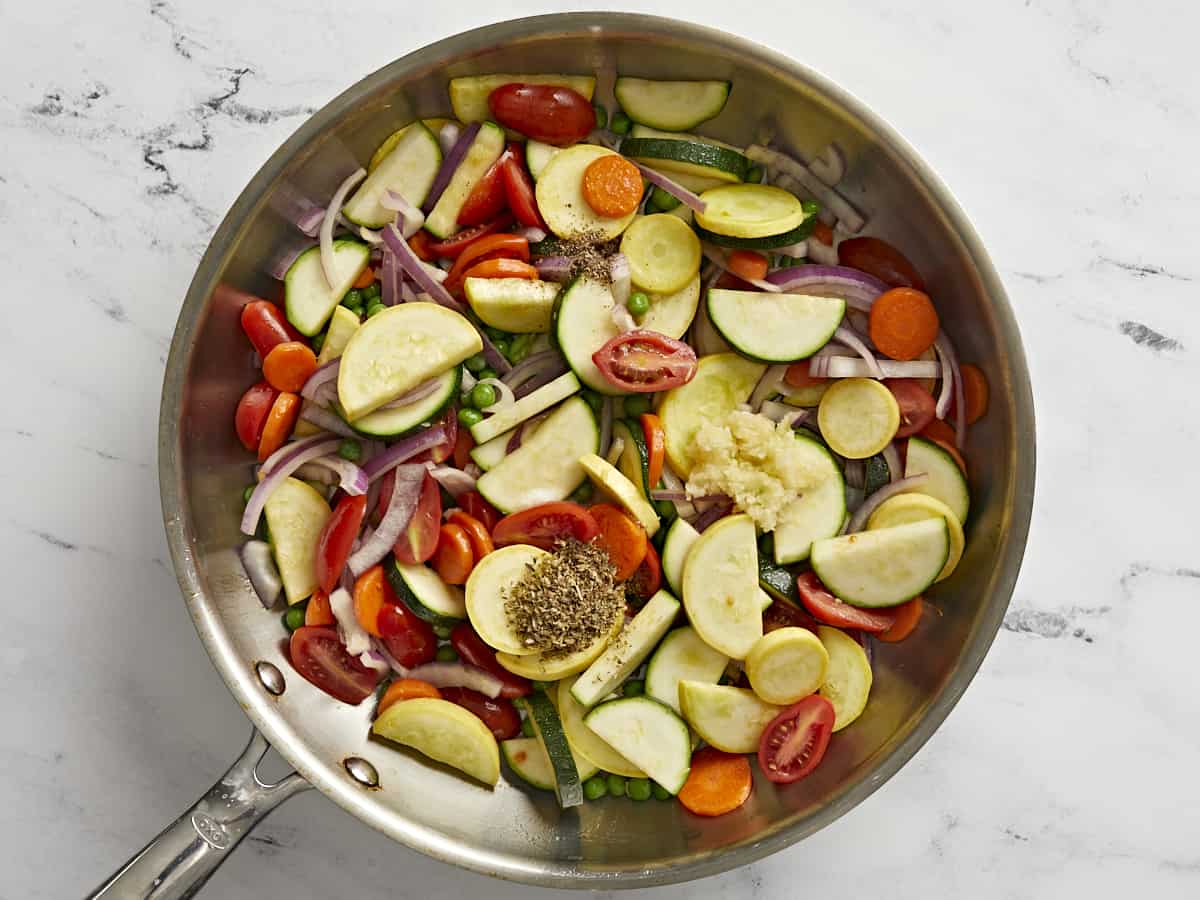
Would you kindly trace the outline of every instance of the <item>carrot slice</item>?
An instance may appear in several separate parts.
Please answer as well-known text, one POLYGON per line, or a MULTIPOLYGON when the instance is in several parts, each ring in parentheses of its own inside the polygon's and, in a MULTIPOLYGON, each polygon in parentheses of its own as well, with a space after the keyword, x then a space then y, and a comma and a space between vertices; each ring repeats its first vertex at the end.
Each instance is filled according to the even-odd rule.
POLYGON ((648 474, 650 489, 655 488, 659 483, 663 471, 665 456, 665 434, 658 416, 651 413, 646 413, 639 416, 648 453, 648 474))
POLYGON ((823 222, 818 221, 814 225, 812 231, 812 237, 821 243, 828 246, 832 246, 834 241, 834 234, 832 228, 823 222))
POLYGON ((626 216, 636 210, 643 196, 643 185, 641 173, 633 163, 621 156, 613 154, 598 157, 585 169, 582 182, 582 196, 595 213, 601 216, 615 218, 626 216))
POLYGON ((889 357, 898 360, 913 360, 932 347, 940 326, 938 315, 928 295, 913 288, 893 288, 880 295, 872 306, 869 317, 869 331, 871 339, 877 348, 889 357))
POLYGON ((704 747, 693 755, 689 776, 677 796, 682 805, 693 814, 709 817, 724 815, 740 807, 750 795, 752 787, 751 767, 746 756, 724 752, 711 747, 704 747))
POLYGON ((370 286, 375 280, 375 273, 368 265, 355 281, 352 286, 357 289, 362 289, 370 286))
POLYGON ((500 258, 492 258, 476 264, 465 271, 462 275, 463 280, 470 277, 487 278, 522 278, 532 280, 538 280, 540 276, 537 270, 534 266, 516 259, 500 258))
POLYGON ((433 566, 442 580, 448 584, 461 585, 465 583, 474 565, 474 554, 467 532, 460 524, 448 523, 441 527, 437 548, 432 559, 433 566))
POLYGON ((875 637, 884 642, 899 642, 908 637, 915 629, 921 618, 923 610, 923 598, 919 596, 893 609, 892 612, 895 617, 892 625, 883 632, 876 633, 875 637))
POLYGON ((328 594, 319 589, 313 593, 308 602, 305 613, 305 626, 328 626, 337 624, 331 608, 328 594))
POLYGON ((299 396, 295 393, 283 392, 276 397, 263 428, 258 449, 258 460, 263 462, 273 453, 280 448, 291 434, 300 413, 301 405, 299 396))
POLYGON ((472 549, 473 563, 478 563, 480 559, 495 549, 491 536, 484 524, 473 516, 460 509, 453 509, 446 516, 447 521, 459 525, 465 532, 472 549))
POLYGON ((392 682, 379 700, 376 715, 380 715, 396 703, 411 699, 422 698, 441 699, 442 695, 436 686, 418 679, 402 678, 392 682))
POLYGON ((768 262, 765 256, 757 252, 746 250, 735 250, 728 257, 726 267, 728 271, 745 280, 760 280, 766 277, 768 267, 768 262))
POLYGON ((267 355, 263 361, 262 369, 265 380, 277 390, 298 393, 318 366, 316 356, 308 346, 298 341, 288 341, 276 345, 267 355))
POLYGON ((589 511, 601 530, 596 541, 605 548, 617 571, 615 576, 618 581, 624 581, 634 574, 646 556, 648 542, 645 529, 620 509, 607 503, 590 506, 589 511))
POLYGON ((967 424, 973 424, 985 415, 987 411, 989 398, 989 388, 988 383, 981 369, 973 364, 968 363, 960 365, 960 371, 963 383, 967 424))
POLYGON ((380 613, 387 599, 387 591, 385 587, 385 576, 381 565, 376 565, 364 572, 355 582, 353 592, 353 605, 356 618, 365 631, 376 637, 381 637, 378 621, 380 613))

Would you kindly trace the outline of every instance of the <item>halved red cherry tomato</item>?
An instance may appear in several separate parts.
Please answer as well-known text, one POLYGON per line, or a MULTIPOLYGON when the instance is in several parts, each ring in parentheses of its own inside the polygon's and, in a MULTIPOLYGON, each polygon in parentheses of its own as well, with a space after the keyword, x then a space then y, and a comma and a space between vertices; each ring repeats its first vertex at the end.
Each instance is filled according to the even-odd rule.
POLYGON ((389 602, 381 609, 378 621, 382 639, 388 651, 402 666, 412 667, 433 661, 437 650, 437 638, 430 625, 418 617, 402 603, 395 599, 389 585, 386 592, 393 602, 389 602))
POLYGON ((892 287, 909 287, 925 291, 925 282, 913 264, 895 247, 879 238, 869 237, 857 237, 840 242, 837 247, 839 263, 870 274, 892 287))
POLYGON ((247 450, 255 452, 259 445, 268 416, 279 392, 266 382, 262 381, 250 387, 240 399, 235 412, 235 430, 240 441, 247 450))
POLYGON ((646 443, 648 455, 648 478, 651 488, 657 487, 661 478, 665 459, 665 434, 658 416, 652 413, 645 413, 640 416, 644 439, 646 443))
POLYGON ((432 558, 437 548, 442 512, 441 496, 437 481, 427 472, 422 482, 418 503, 407 526, 395 543, 393 549, 393 553, 397 561, 406 564, 422 563, 432 558))
POLYGON ((879 640, 890 643, 903 641, 915 630, 922 616, 924 600, 919 596, 895 608, 895 616, 892 627, 875 635, 879 640))
POLYGON ((510 83, 499 87, 492 91, 488 99, 489 107, 497 122, 536 140, 558 146, 566 146, 583 141, 596 125, 596 115, 591 103, 581 94, 565 86, 510 83))
POLYGON ((495 549, 491 535, 482 522, 460 509, 453 509, 446 517, 447 521, 459 525, 466 533, 471 546, 475 564, 495 549))
POLYGON ((526 263, 530 258, 529 242, 525 237, 516 234, 504 233, 483 236, 462 251, 449 271, 444 284, 450 290, 461 285, 465 272, 476 263, 489 259, 500 258, 516 259, 526 263))
POLYGON ((435 258, 455 258, 472 243, 482 237, 502 231, 513 223, 513 216, 506 211, 492 221, 488 223, 463 230, 443 241, 430 241, 427 246, 427 250, 435 258))
POLYGON ((410 462, 417 463, 432 462, 440 465, 452 456, 458 439, 459 425, 455 408, 451 404, 433 426, 440 426, 443 430, 445 437, 440 443, 414 457, 410 462))
POLYGON ((520 224, 545 229, 546 225, 537 206, 533 184, 524 164, 524 153, 522 145, 514 142, 509 145, 508 157, 502 161, 502 176, 507 204, 520 224))
POLYGON ((356 705, 372 693, 379 681, 379 673, 365 666, 356 658, 347 653, 335 628, 303 626, 294 631, 290 640, 289 653, 292 665, 305 679, 338 700, 356 705))
POLYGON ((418 257, 420 259, 427 262, 431 262, 437 259, 437 254, 433 251, 431 246, 433 241, 429 233, 422 230, 413 235, 408 241, 409 246, 418 257))
POLYGON ((643 601, 647 601, 660 589, 662 582, 662 573, 660 557, 652 543, 647 542, 645 555, 641 563, 628 580, 626 586, 627 595, 631 595, 643 601))
POLYGON ((510 700, 503 697, 491 699, 478 692, 460 687, 446 687, 439 689, 443 698, 460 706, 477 716, 492 732, 497 740, 505 740, 519 736, 521 729, 520 717, 510 700))
POLYGON ((336 587, 361 526, 365 512, 367 499, 365 495, 342 497, 327 522, 318 539, 316 562, 316 577, 322 591, 328 594, 336 587))
POLYGON ((697 353, 687 344, 650 330, 635 330, 612 338, 593 354, 592 360, 609 383, 623 391, 645 393, 661 391, 687 384, 694 376, 697 368, 697 353))
POLYGON ((454 466, 459 469, 464 469, 471 463, 470 451, 474 448, 475 443, 468 428, 458 429, 456 440, 451 455, 454 466))
POLYGON ((825 697, 814 694, 783 710, 765 728, 760 740, 758 759, 760 767, 768 779, 777 783, 792 783, 806 776, 821 762, 832 734, 835 715, 832 704, 825 697))
POLYGON ((799 388, 826 383, 829 379, 825 378, 813 377, 809 374, 811 360, 806 359, 789 365, 784 378, 785 383, 790 387, 799 388))
POLYGON ((626 581, 634 575, 644 560, 651 546, 643 526, 619 508, 610 504, 595 504, 588 509, 600 529, 596 542, 606 550, 615 569, 616 581, 626 581))
POLYGON ((581 542, 589 542, 601 532, 598 523, 588 510, 576 503, 563 501, 544 504, 511 514, 499 520, 492 531, 493 542, 498 547, 514 544, 529 544, 545 550, 553 550, 560 539, 571 537, 581 542))
POLYGON ((531 682, 506 670, 496 659, 496 651, 485 643, 479 636, 469 622, 465 621, 455 626, 450 635, 450 642, 462 660, 488 672, 497 677, 502 683, 500 697, 513 698, 528 695, 532 690, 531 682))
POLYGON ((501 513, 476 491, 472 491, 463 494, 458 499, 458 506, 468 514, 483 523, 490 533, 494 532, 496 525, 502 518, 501 513))
POLYGON ((763 629, 765 634, 784 627, 800 627, 816 633, 819 623, 804 610, 792 603, 775 598, 763 614, 763 629))
POLYGON ((469 194, 460 211, 457 220, 458 225, 472 226, 481 225, 488 222, 498 215, 505 207, 506 193, 501 171, 510 151, 506 150, 488 169, 469 194))
POLYGON ((265 300, 254 300, 243 307, 240 319, 242 328, 259 354, 260 359, 264 359, 276 345, 290 341, 304 341, 305 339, 287 320, 282 310, 274 304, 265 300))
POLYGON ((442 580, 448 584, 459 585, 465 584, 475 563, 474 553, 466 531, 458 524, 448 523, 441 526, 437 547, 432 560, 432 565, 442 580))
POLYGON ((895 618, 890 612, 860 609, 843 602, 827 590, 814 572, 809 571, 797 577, 797 586, 804 606, 813 617, 824 624, 876 633, 884 631, 891 627, 895 618))
POLYGON ((328 594, 322 590, 318 589, 311 596, 306 606, 304 624, 308 626, 330 626, 336 624, 336 620, 332 612, 328 594))
POLYGON ((917 379, 884 379, 883 384, 890 390, 897 402, 900 412, 900 425, 896 433, 895 438, 904 438, 920 432, 935 418, 936 401, 917 379))

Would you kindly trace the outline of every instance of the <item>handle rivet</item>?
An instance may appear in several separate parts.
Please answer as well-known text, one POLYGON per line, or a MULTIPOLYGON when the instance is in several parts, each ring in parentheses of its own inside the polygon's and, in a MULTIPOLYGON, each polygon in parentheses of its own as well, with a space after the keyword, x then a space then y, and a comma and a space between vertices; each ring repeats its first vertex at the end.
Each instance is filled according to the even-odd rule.
POLYGON ((351 777, 368 788, 377 788, 379 784, 379 775, 374 765, 365 759, 358 757, 348 757, 343 762, 344 767, 351 777))
POLYGON ((270 694, 277 696, 283 694, 286 688, 286 681, 278 667, 268 661, 258 661, 255 666, 256 673, 261 683, 270 694))

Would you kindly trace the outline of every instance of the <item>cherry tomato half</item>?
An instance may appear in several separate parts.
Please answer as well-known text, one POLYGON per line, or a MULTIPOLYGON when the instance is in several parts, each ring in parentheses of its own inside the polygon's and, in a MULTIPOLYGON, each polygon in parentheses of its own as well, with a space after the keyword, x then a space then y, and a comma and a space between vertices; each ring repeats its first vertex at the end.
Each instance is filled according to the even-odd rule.
POLYGON ((803 605, 813 617, 824 624, 876 633, 884 631, 891 627, 894 621, 894 616, 888 612, 862 609, 850 605, 837 598, 825 588, 815 573, 810 571, 797 577, 797 586, 803 605))
MULTIPOLYGON (((423 479, 417 505, 408 524, 394 545, 393 554, 398 562, 406 564, 424 563, 432 557, 437 549, 439 530, 441 525, 442 507, 440 490, 436 480, 427 472, 423 479)), ((389 487, 388 482, 381 484, 381 491, 389 487)), ((394 470, 388 474, 394 477, 394 470)))
POLYGON ((806 776, 820 763, 827 748, 832 734, 835 715, 833 707, 829 700, 819 695, 811 695, 783 710, 766 726, 760 739, 758 754, 759 765, 768 779, 777 783, 792 783, 806 776))
POLYGON ((457 585, 465 584, 474 566, 475 559, 473 550, 465 529, 460 525, 453 523, 448 523, 441 526, 435 552, 431 563, 441 579, 448 584, 457 585))
POLYGON ((501 170, 508 156, 507 149, 488 169, 469 194, 460 211, 457 220, 458 225, 471 226, 482 225, 492 220, 505 208, 506 192, 501 170))
POLYGON ((334 590, 343 571, 364 517, 367 499, 365 495, 353 496, 344 496, 338 503, 318 538, 315 576, 322 591, 328 594, 334 590))
POLYGON ((481 521, 460 509, 453 509, 446 516, 446 521, 459 525, 465 532, 472 549, 475 564, 495 549, 493 541, 488 530, 481 521))
POLYGON ((455 258, 475 241, 482 237, 502 231, 511 225, 513 221, 512 215, 506 212, 500 215, 491 222, 463 230, 443 241, 430 241, 426 246, 427 252, 432 254, 433 258, 455 258))
POLYGON ((335 628, 304 626, 294 631, 290 640, 289 653, 293 667, 308 681, 335 698, 355 706, 372 693, 379 680, 379 673, 365 666, 356 658, 347 653, 335 628))
POLYGON ((466 270, 472 267, 475 263, 494 258, 508 258, 527 262, 530 257, 529 243, 525 237, 516 234, 502 233, 486 235, 474 241, 460 253, 448 273, 444 284, 449 291, 461 285, 466 270))
POLYGON ((290 341, 302 341, 306 340, 288 321, 278 306, 266 300, 254 300, 243 307, 240 319, 242 328, 259 354, 260 359, 264 359, 276 345, 290 341))
POLYGON ((266 382, 262 381, 250 387, 240 399, 235 412, 235 430, 240 441, 247 450, 255 452, 259 445, 268 416, 279 392, 266 382))
POLYGON ((397 600, 385 578, 385 595, 390 599, 380 610, 378 624, 381 637, 388 651, 401 666, 412 667, 433 661, 437 650, 437 638, 430 625, 418 617, 402 603, 397 600))
POLYGON ((498 663, 495 650, 486 644, 479 636, 469 622, 465 621, 455 626, 450 635, 450 642, 463 661, 482 669, 497 677, 502 683, 500 696, 507 698, 526 696, 532 691, 531 681, 510 672, 498 663))
POLYGON ((553 550, 559 540, 570 536, 583 543, 593 539, 601 532, 598 523, 588 510, 576 503, 564 501, 547 503, 512 514, 501 519, 492 530, 493 543, 498 547, 514 544, 529 544, 548 551, 553 550))
POLYGON ((936 410, 936 401, 917 379, 887 379, 882 382, 891 392, 896 399, 900 412, 900 425, 894 437, 903 439, 921 431, 934 419, 936 410))
POLYGON ((491 699, 480 693, 463 687, 446 687, 440 689, 443 698, 460 706, 477 716, 492 732, 497 740, 506 740, 519 736, 521 729, 520 717, 511 701, 503 697, 491 699))
POLYGON ((537 206, 533 184, 524 164, 524 153, 521 144, 513 143, 509 145, 508 157, 502 161, 502 178, 507 204, 519 223, 523 225, 545 229, 546 225, 537 206))
POLYGON ((642 561, 628 580, 626 586, 627 595, 631 595, 643 601, 647 601, 660 589, 662 582, 662 573, 660 557, 652 543, 647 542, 645 555, 642 561))
POLYGON ((665 434, 658 416, 652 413, 645 413, 640 416, 640 421, 643 431, 643 436, 646 443, 648 456, 648 481, 652 488, 659 484, 665 461, 665 434))
POLYGON ((565 86, 510 83, 499 87, 492 91, 488 99, 489 106, 496 121, 533 139, 557 146, 566 146, 583 141, 596 125, 596 115, 591 103, 579 93, 565 86))
POLYGON ((483 523, 490 533, 494 532, 497 524, 502 517, 498 510, 476 491, 471 491, 463 494, 458 499, 459 507, 469 515, 483 523))
POLYGON ((792 603, 775 598, 763 614, 763 629, 765 634, 784 627, 800 627, 816 633, 819 623, 804 610, 792 603))
POLYGON ((623 391, 645 393, 662 391, 686 384, 693 378, 697 369, 697 355, 688 344, 649 330, 636 330, 613 337, 592 355, 593 361, 605 379, 615 387, 623 391))
POLYGON ((925 291, 925 282, 913 264, 895 247, 879 238, 869 237, 857 237, 840 242, 837 247, 839 264, 857 269, 875 277, 892 287, 909 287, 925 291))

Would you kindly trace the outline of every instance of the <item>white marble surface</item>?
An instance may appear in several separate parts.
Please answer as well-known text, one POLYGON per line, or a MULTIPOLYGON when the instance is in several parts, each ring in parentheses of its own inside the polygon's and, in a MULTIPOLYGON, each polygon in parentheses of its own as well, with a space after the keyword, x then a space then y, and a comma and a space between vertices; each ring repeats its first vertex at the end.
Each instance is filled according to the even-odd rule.
MULTIPOLYGON (((768 43, 824 71, 892 120, 950 185, 974 220, 1007 283, 1027 344, 1037 401, 1040 475, 1030 549, 1006 625, 966 698, 926 748, 878 794, 814 839, 752 867, 694 885, 636 894, 655 898, 840 897, 1200 897, 1200 702, 1194 672, 1195 615, 1200 599, 1200 538, 1191 452, 1200 441, 1199 226, 1200 93, 1193 44, 1200 17, 1192 3, 1047 0, 735 4, 660 0, 635 8, 693 18, 768 43)), ((458 0, 452 18, 434 18, 431 4, 228 0, 4 0, 0 5, 0 271, 5 285, 0 430, 0 558, 6 577, 0 655, 0 899, 78 897, 207 788, 244 742, 249 728, 197 642, 166 559, 154 465, 159 385, 178 302, 216 222, 258 165, 312 111, 353 81, 413 47, 497 17, 497 4, 458 0)), ((551 894, 467 875, 396 846, 311 792, 281 808, 211 882, 205 897, 549 898, 551 894)), ((591 2, 510 3, 511 15, 590 6, 591 2)))

